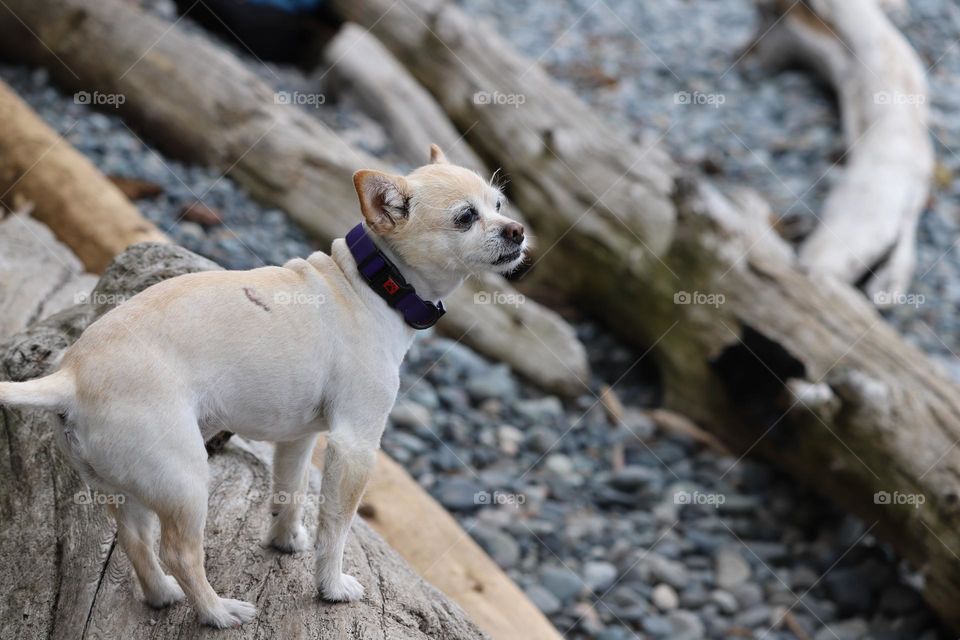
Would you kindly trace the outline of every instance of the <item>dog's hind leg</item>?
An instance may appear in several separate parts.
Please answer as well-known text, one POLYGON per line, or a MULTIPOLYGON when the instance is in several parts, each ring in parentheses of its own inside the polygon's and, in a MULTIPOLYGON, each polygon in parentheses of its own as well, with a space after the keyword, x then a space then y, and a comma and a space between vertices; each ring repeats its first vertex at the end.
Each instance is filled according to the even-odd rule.
POLYGON ((323 598, 330 601, 356 601, 363 596, 364 588, 355 578, 342 572, 343 554, 348 533, 366 485, 374 468, 377 442, 362 438, 347 430, 334 431, 329 434, 322 483, 317 542, 316 571, 315 577, 318 590, 323 598))
POLYGON ((318 435, 314 433, 293 441, 276 443, 273 470, 273 483, 271 511, 274 518, 268 538, 269 544, 278 550, 289 553, 306 550, 310 547, 309 537, 302 521, 304 503, 306 496, 307 474, 313 449, 318 435))
POLYGON ((255 607, 249 603, 219 597, 207 580, 204 565, 203 537, 207 514, 208 492, 208 473, 207 456, 199 429, 191 411, 168 410, 166 427, 152 426, 153 415, 145 415, 131 422, 143 426, 134 432, 154 434, 146 452, 138 439, 114 438, 111 455, 100 457, 95 465, 112 486, 124 487, 124 493, 132 493, 160 519, 160 558, 166 568, 174 577, 193 605, 201 622, 218 628, 233 627, 248 621, 255 615, 255 607))
POLYGON ((119 494, 120 503, 108 505, 117 523, 119 543, 130 561, 143 591, 147 604, 155 608, 163 608, 183 599, 185 594, 175 579, 162 571, 154 547, 156 540, 156 514, 134 497, 124 494, 119 494))
POLYGON ((252 619, 256 612, 255 606, 247 602, 219 597, 207 580, 204 565, 203 537, 207 511, 207 491, 206 464, 201 472, 181 466, 179 477, 166 479, 169 484, 164 489, 165 500, 156 507, 161 523, 160 557, 177 580, 192 602, 202 623, 218 628, 236 627, 252 619))

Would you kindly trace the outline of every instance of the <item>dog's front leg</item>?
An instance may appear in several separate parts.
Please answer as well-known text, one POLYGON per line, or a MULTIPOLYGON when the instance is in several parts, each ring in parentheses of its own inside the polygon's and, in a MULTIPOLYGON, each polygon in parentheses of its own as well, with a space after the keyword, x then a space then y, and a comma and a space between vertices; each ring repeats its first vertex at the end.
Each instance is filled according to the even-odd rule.
POLYGON ((345 541, 366 485, 374 467, 377 441, 359 437, 347 430, 342 429, 329 434, 322 483, 318 531, 317 535, 316 582, 319 593, 327 601, 355 601, 363 597, 364 587, 353 577, 342 572, 345 541))
POLYGON ((293 441, 276 443, 273 470, 273 491, 271 505, 273 520, 268 539, 269 544, 278 550, 288 553, 306 550, 310 547, 308 534, 302 523, 303 507, 306 497, 307 473, 317 436, 318 435, 314 433, 293 441))

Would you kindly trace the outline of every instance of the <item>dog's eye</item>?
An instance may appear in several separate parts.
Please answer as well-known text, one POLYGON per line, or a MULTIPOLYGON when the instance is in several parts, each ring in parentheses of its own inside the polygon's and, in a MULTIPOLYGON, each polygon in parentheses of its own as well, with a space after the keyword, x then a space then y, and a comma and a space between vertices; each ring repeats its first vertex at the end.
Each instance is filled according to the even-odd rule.
POLYGON ((473 206, 464 209, 459 213, 457 215, 455 219, 455 224, 462 229, 469 229, 479 216, 476 210, 473 206))
POLYGON ((495 206, 496 207, 496 211, 499 212, 501 210, 502 202, 500 199, 498 199, 495 206))

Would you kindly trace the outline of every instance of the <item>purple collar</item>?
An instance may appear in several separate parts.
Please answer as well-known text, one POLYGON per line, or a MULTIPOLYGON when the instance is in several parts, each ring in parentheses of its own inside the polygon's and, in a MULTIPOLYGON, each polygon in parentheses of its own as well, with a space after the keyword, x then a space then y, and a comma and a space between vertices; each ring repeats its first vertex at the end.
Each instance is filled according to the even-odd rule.
POLYGON ((435 304, 418 296, 413 286, 408 284, 397 268, 366 233, 362 224, 357 224, 346 236, 346 243, 357 264, 360 274, 372 289, 376 293, 401 314, 408 325, 419 330, 430 328, 446 313, 441 301, 435 304))

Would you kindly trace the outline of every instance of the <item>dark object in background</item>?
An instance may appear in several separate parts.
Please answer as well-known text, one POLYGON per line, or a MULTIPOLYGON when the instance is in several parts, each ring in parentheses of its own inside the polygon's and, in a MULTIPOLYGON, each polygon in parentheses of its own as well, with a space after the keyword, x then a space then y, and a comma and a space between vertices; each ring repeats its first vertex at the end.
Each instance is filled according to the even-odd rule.
POLYGON ((179 217, 188 221, 197 223, 205 227, 215 226, 222 223, 222 217, 219 212, 200 201, 196 201, 183 207, 179 217))
POLYGON ((111 175, 107 177, 125 196, 131 200, 137 200, 157 197, 164 192, 164 188, 160 185, 151 181, 142 179, 111 175))
POLYGON ((200 2, 193 0, 175 0, 179 13, 186 15, 210 31, 251 51, 263 61, 295 64, 307 70, 317 65, 323 47, 335 34, 342 21, 330 10, 328 0, 207 0, 200 2))

